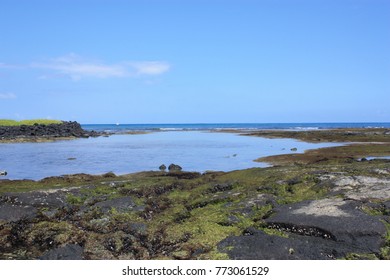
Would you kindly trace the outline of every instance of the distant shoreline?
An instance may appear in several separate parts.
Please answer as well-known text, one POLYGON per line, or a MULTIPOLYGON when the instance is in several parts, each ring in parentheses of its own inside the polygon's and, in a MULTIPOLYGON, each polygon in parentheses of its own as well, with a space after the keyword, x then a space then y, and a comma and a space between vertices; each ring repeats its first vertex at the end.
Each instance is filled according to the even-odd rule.
POLYGON ((91 131, 84 130, 79 123, 70 121, 63 121, 61 122, 45 123, 23 124, 26 123, 32 123, 30 122, 24 122, 14 125, 10 124, 4 125, 0 125, 0 143, 42 142, 48 142, 58 140, 68 140, 80 138, 96 137, 98 136, 105 135, 106 133, 91 131))

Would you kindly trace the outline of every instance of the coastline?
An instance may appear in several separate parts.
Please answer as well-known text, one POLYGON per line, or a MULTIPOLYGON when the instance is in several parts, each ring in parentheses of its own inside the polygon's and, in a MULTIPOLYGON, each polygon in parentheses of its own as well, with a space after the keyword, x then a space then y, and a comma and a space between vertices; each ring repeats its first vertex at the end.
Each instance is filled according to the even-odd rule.
POLYGON ((57 140, 70 140, 74 139, 81 138, 95 137, 105 135, 105 133, 99 133, 95 131, 87 131, 83 129, 80 124, 74 121, 62 121, 57 123, 43 124, 37 123, 26 125, 25 124, 19 125, 14 125, 0 126, 0 143, 6 143, 49 142, 57 140))
POLYGON ((343 142, 347 145, 306 151, 302 154, 272 156, 260 160, 274 163, 273 167, 247 169, 228 172, 143 172, 117 176, 113 172, 100 175, 77 174, 46 178, 38 181, 26 180, 0 180, 0 240, 4 245, 0 250, 0 259, 230 259, 390 259, 390 160, 384 159, 361 160, 364 156, 390 155, 390 135, 369 129, 359 131, 360 135, 348 130, 301 132, 283 131, 240 133, 245 136, 294 137, 303 141, 309 138, 325 141, 343 142))
POLYGON ((250 136, 272 138, 291 138, 306 142, 313 143, 332 142, 343 143, 339 146, 308 150, 300 154, 289 154, 269 156, 256 159, 255 161, 262 162, 266 162, 272 164, 306 164, 318 162, 335 161, 347 161, 356 160, 368 157, 390 156, 390 129, 384 128, 342 128, 344 129, 321 130, 299 131, 258 131, 239 134, 245 136, 250 136))

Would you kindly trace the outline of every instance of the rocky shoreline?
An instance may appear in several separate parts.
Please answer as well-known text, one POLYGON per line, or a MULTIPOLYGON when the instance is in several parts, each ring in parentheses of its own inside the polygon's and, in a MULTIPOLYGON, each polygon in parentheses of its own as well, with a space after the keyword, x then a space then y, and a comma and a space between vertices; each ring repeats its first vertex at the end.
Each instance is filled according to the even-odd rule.
POLYGON ((321 259, 325 260, 344 259, 390 259, 390 159, 362 160, 358 157, 370 155, 375 152, 389 155, 389 134, 372 134, 371 140, 375 143, 377 135, 384 140, 380 147, 367 141, 364 145, 345 146, 336 151, 327 148, 309 151, 307 155, 278 157, 278 165, 266 168, 256 168, 227 172, 207 172, 203 174, 182 171, 173 164, 166 173, 166 166, 160 166, 160 172, 144 172, 119 176, 109 173, 98 176, 80 174, 46 178, 40 181, 22 180, 0 180, 0 259, 267 259, 321 259))
POLYGON ((37 123, 33 125, 7 126, 0 126, 0 142, 35 142, 70 138, 68 139, 77 138, 84 138, 100 136, 101 134, 94 131, 88 131, 84 130, 78 122, 73 121, 64 121, 59 124, 50 124, 46 125, 37 123))

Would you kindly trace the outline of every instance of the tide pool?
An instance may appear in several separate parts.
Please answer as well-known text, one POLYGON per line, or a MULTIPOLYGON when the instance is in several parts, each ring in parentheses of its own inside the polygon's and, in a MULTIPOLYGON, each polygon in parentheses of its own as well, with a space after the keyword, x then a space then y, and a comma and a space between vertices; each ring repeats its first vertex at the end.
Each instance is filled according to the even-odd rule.
POLYGON ((210 170, 219 171, 228 171, 256 167, 266 167, 268 164, 253 162, 257 158, 272 155, 289 153, 301 153, 308 149, 312 149, 340 145, 336 143, 323 143, 317 144, 307 143, 291 139, 268 139, 257 137, 242 136, 230 133, 222 133, 195 131, 169 131, 135 135, 113 135, 109 137, 102 137, 42 143, 22 143, 0 144, 0 170, 6 170, 8 175, 2 179, 32 179, 37 180, 45 177, 79 173, 100 174, 112 171, 117 175, 142 171, 157 170, 161 164, 167 165, 174 163, 182 166, 184 171, 195 171, 202 172, 210 170), (291 148, 297 148, 297 151, 291 152, 291 148))

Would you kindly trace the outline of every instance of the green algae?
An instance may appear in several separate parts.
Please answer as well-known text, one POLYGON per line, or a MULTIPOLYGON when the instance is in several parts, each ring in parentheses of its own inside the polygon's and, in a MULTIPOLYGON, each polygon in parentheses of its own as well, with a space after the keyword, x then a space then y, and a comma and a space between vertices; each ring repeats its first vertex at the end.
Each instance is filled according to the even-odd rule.
MULTIPOLYGON (((288 238, 288 234, 274 229, 269 229, 264 221, 267 217, 271 216, 276 205, 293 203, 327 197, 333 187, 323 183, 320 178, 323 174, 338 173, 348 176, 359 174, 381 177, 376 170, 387 170, 389 166, 386 161, 327 164, 318 163, 301 166, 284 166, 264 168, 255 168, 224 173, 217 173, 198 175, 191 179, 185 178, 185 173, 173 175, 160 172, 134 174, 112 178, 91 177, 87 183, 84 179, 60 180, 51 179, 43 183, 34 182, 34 189, 44 188, 61 183, 61 187, 65 190, 78 184, 78 191, 66 194, 66 202, 70 204, 71 210, 62 210, 52 218, 45 221, 37 219, 33 223, 19 228, 21 242, 15 242, 15 245, 7 247, 7 253, 14 258, 26 256, 22 251, 27 245, 29 258, 33 258, 56 246, 71 243, 81 243, 84 249, 84 256, 88 259, 228 259, 227 253, 218 251, 217 246, 221 241, 230 236, 241 236, 249 227, 261 230, 267 234, 288 238), (113 207, 106 213, 93 206, 96 202, 108 200, 119 197, 131 197, 136 206, 133 210, 121 211, 113 207)), ((386 243, 379 258, 389 259, 389 232, 386 243)), ((372 255, 351 254, 345 258, 354 259, 370 259, 372 255)), ((4 235, 8 235, 8 223, 2 225, 4 235)), ((375 210, 370 214, 380 215, 375 210)), ((369 212, 372 208, 362 209, 369 212)))
POLYGON ((65 244, 81 243, 83 240, 83 232, 79 229, 73 225, 67 222, 63 221, 59 222, 54 222, 44 221, 32 225, 30 229, 27 231, 26 238, 26 243, 31 246, 39 247, 39 249, 44 249, 56 247, 60 245, 65 244))
POLYGON ((381 251, 380 258, 386 260, 390 260, 390 223, 386 221, 382 221, 384 224, 386 228, 385 244, 381 249, 381 251))
POLYGON ((66 199, 67 202, 72 205, 82 205, 86 199, 86 197, 78 196, 77 196, 73 194, 67 194, 66 199))

